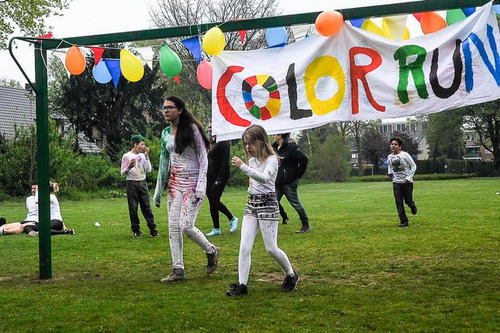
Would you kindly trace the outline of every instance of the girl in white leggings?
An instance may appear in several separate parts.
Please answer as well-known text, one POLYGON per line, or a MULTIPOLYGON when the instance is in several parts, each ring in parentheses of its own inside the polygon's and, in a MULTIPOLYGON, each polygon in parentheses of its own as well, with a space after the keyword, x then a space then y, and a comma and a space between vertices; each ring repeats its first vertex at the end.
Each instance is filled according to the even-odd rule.
POLYGON ((293 269, 287 256, 277 245, 277 240, 279 217, 279 210, 275 190, 275 181, 278 169, 278 159, 269 143, 266 131, 260 125, 253 125, 246 129, 243 135, 243 140, 248 166, 238 157, 232 157, 232 164, 240 169, 250 177, 248 192, 249 193, 242 224, 238 268, 239 280, 237 284, 231 284, 230 289, 225 293, 229 296, 248 294, 247 285, 251 262, 251 252, 259 228, 262 235, 266 250, 277 262, 281 267, 285 275, 282 290, 286 292, 295 291, 299 276, 293 269))

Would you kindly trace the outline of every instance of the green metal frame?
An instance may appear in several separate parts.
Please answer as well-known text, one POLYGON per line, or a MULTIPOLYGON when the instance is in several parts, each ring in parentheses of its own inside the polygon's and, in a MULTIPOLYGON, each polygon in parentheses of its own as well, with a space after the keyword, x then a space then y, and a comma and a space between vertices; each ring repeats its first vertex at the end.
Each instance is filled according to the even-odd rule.
MULTIPOLYGON (((111 43, 127 42, 189 36, 202 34, 214 26, 218 26, 225 32, 244 30, 261 29, 272 27, 289 26, 314 23, 317 17, 321 12, 306 13, 273 17, 250 19, 238 19, 224 22, 156 29, 145 30, 57 39, 47 39, 28 37, 15 37, 10 40, 8 49, 12 58, 36 93, 36 116, 38 159, 39 211, 40 231, 39 236, 39 247, 40 279, 52 279, 50 224, 49 173, 48 106, 47 71, 45 64, 47 50, 62 48, 68 48, 74 45, 97 45, 111 43), (32 83, 15 57, 12 51, 12 46, 15 39, 35 44, 35 84, 32 83)), ((340 10, 345 20, 359 18, 376 17, 390 15, 482 6, 490 1, 486 0, 426 0, 403 3, 344 9, 340 10)))

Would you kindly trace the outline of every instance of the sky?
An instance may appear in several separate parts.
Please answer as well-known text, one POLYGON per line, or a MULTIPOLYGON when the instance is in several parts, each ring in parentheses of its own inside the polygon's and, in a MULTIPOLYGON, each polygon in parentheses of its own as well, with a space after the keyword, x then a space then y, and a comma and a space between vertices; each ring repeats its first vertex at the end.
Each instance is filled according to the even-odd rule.
MULTIPOLYGON (((46 24, 53 27, 52 32, 56 38, 72 37, 147 29, 153 27, 149 15, 149 10, 157 5, 157 0, 72 0, 68 9, 63 12, 64 16, 48 18, 46 24)), ((289 14, 322 11, 326 10, 359 7, 373 5, 408 2, 416 0, 307 0, 280 0, 280 6, 284 14, 289 14)), ((21 72, 17 67, 7 51, 0 51, 0 79, 14 79, 24 84, 26 81, 21 72)), ((33 48, 22 42, 17 42, 17 48, 12 51, 32 81, 34 81, 34 61, 33 48)))

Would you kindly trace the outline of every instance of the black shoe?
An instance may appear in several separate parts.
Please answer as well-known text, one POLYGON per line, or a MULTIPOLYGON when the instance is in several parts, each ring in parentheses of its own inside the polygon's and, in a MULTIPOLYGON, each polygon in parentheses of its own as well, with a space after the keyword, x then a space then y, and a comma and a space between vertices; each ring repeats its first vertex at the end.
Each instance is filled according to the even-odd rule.
POLYGON ((301 229, 297 230, 296 233, 306 233, 310 231, 311 229, 310 225, 308 224, 303 224, 301 229))
POLYGON ((282 224, 284 225, 288 224, 289 220, 289 218, 287 217, 282 220, 282 224))
POLYGON ((408 227, 409 225, 408 221, 404 222, 401 222, 399 225, 399 227, 408 227))
POLYGON ((209 274, 213 273, 216 269, 217 269, 219 260, 220 252, 220 248, 216 247, 214 253, 208 254, 209 253, 206 254, 207 258, 207 264, 206 273, 209 274))
POLYGON ((158 237, 160 236, 159 232, 155 229, 150 231, 150 236, 153 237, 158 237))
POLYGON ((5 223, 6 225, 6 219, 3 217, 1 217, 0 220, 0 226, 4 225, 5 223))
POLYGON ((299 274, 298 276, 297 272, 293 271, 293 276, 286 276, 282 285, 282 290, 285 292, 291 292, 295 290, 299 279, 299 274))
POLYGON ((412 206, 410 207, 412 215, 416 215, 417 213, 417 208, 415 204, 414 206, 412 206))
POLYGON ((246 285, 242 284, 230 284, 230 288, 226 293, 227 296, 233 296, 246 295, 248 294, 248 290, 246 285))
POLYGON ((136 231, 138 232, 134 232, 133 235, 134 238, 138 238, 142 237, 142 232, 140 231, 136 231))

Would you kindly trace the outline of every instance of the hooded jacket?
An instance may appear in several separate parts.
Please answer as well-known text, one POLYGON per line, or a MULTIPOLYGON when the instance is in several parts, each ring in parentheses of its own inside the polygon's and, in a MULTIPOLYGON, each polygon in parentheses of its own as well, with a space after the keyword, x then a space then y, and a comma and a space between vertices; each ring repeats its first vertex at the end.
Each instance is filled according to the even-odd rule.
POLYGON ((298 145, 294 142, 283 142, 281 147, 278 150, 278 144, 273 142, 272 146, 280 158, 280 164, 276 181, 276 186, 280 186, 291 183, 297 179, 301 178, 305 172, 307 168, 308 160, 307 156, 299 149, 298 145))

